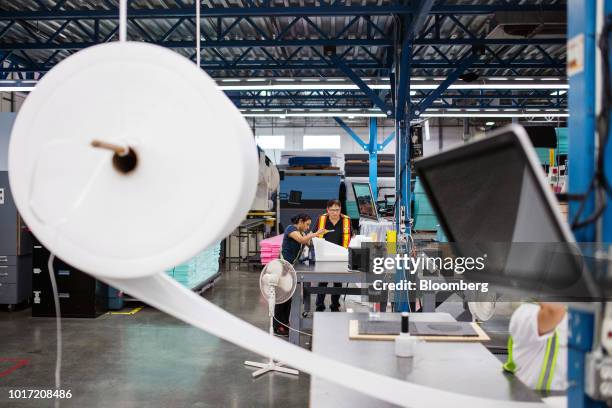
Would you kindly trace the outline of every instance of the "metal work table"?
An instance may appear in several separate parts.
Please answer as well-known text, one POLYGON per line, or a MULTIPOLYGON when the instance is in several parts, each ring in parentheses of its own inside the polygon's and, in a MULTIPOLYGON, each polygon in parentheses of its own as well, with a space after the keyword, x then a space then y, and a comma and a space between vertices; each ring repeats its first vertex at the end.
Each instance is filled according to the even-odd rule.
MULTIPOLYGON (((480 343, 459 343, 427 342, 419 344, 417 355, 412 358, 397 358, 394 353, 394 341, 373 341, 349 340, 348 333, 349 320, 368 319, 368 313, 315 313, 312 348, 313 352, 327 357, 381 374, 415 383, 462 394, 505 401, 540 401, 538 394, 528 388, 515 377, 502 372, 501 362, 480 343)), ((310 407, 393 407, 394 405, 383 402, 325 380, 315 377, 311 378, 310 398, 310 407)), ((414 313, 409 317, 414 321, 429 321, 450 322, 455 320, 449 313, 414 313)))
MULTIPOLYGON (((291 310, 289 322, 290 327, 295 328, 299 330, 311 328, 310 319, 306 316, 310 312, 311 300, 311 295, 315 293, 338 294, 360 294, 363 290, 359 288, 335 288, 331 283, 335 282, 346 283, 359 283, 364 282, 364 273, 360 271, 356 271, 348 270, 348 262, 317 262, 313 264, 299 264, 295 266, 297 277, 297 287, 295 293, 292 298, 291 310), (329 282, 328 287, 312 287, 319 282, 329 282), (302 314, 302 304, 304 304, 304 311, 302 314)), ((289 338, 290 342, 294 344, 299 344, 299 333, 290 329, 289 338)))

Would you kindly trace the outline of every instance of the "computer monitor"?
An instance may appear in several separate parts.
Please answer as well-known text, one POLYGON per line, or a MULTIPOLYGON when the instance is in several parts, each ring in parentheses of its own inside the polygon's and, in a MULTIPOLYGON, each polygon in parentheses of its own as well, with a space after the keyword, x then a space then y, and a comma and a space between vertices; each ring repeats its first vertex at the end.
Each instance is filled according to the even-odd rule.
POLYGON ((496 286, 556 296, 593 294, 591 287, 585 289, 582 260, 569 226, 562 218, 555 197, 545 181, 545 177, 528 135, 521 126, 511 125, 492 132, 482 139, 418 160, 415 164, 417 173, 442 227, 458 256, 475 256, 484 251, 488 252, 487 267, 482 271, 469 272, 472 279, 483 279, 496 286))
POLYGON ((374 200, 370 184, 366 183, 353 182, 352 185, 358 210, 360 217, 371 219, 378 220, 378 213, 375 201, 374 200))

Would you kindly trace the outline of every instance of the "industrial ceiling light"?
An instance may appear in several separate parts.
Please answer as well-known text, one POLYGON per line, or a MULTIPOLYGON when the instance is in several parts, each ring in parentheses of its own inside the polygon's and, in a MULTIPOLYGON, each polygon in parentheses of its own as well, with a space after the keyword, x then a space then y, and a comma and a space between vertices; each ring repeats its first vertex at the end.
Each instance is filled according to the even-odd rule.
MULTIPOLYGON (((285 90, 307 91, 312 90, 359 90, 358 86, 347 80, 311 78, 296 80, 285 78, 272 79, 264 78, 251 78, 245 79, 227 78, 217 80, 218 87, 225 91, 262 91, 285 90)), ((550 90, 554 92, 558 91, 561 96, 569 87, 568 82, 528 78, 517 78, 505 79, 497 78, 493 80, 488 79, 469 83, 459 83, 450 85, 447 89, 454 90, 532 90, 537 89, 550 90)), ((37 81, 0 81, 0 91, 11 92, 28 92, 35 89, 37 81)), ((437 89, 442 81, 420 78, 411 80, 410 94, 415 96, 416 90, 432 90, 437 89)), ((390 83, 372 79, 369 88, 377 90, 390 90, 390 83)))
POLYGON ((530 118, 541 117, 545 118, 554 117, 569 117, 569 113, 548 113, 544 112, 522 113, 508 113, 500 112, 498 113, 489 112, 485 113, 424 113, 420 115, 423 117, 437 117, 460 118, 530 118))
POLYGON ((383 113, 348 112, 332 112, 328 111, 316 112, 289 112, 285 113, 263 112, 258 112, 251 111, 242 113, 244 117, 314 117, 345 117, 349 118, 366 117, 382 117, 386 119, 387 115, 383 113))

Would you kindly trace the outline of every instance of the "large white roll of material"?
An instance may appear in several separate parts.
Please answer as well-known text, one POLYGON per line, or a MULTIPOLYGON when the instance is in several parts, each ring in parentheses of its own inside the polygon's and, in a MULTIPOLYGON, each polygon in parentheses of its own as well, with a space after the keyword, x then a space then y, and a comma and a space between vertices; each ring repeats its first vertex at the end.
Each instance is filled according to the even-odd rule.
POLYGON ((148 44, 132 42, 116 42, 88 48, 62 61, 42 79, 21 108, 13 129, 9 154, 9 174, 12 192, 21 215, 43 244, 58 256, 82 270, 104 277, 121 278, 149 275, 174 266, 196 255, 199 251, 229 234, 244 217, 253 199, 258 173, 257 149, 250 128, 233 104, 208 76, 187 59, 168 49, 148 44), (90 146, 93 139, 131 147, 137 156, 137 166, 127 175, 117 171, 111 164, 114 152, 90 146))

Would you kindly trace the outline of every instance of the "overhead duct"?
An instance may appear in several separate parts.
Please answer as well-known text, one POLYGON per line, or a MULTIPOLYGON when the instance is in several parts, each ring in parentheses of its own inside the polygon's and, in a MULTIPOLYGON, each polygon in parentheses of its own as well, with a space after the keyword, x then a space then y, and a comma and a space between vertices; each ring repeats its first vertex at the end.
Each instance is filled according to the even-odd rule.
POLYGON ((539 12, 521 12, 511 11, 507 12, 503 11, 494 13, 494 21, 497 25, 486 38, 491 39, 508 39, 531 38, 565 38, 567 26, 567 16, 566 12, 549 11, 539 12))

